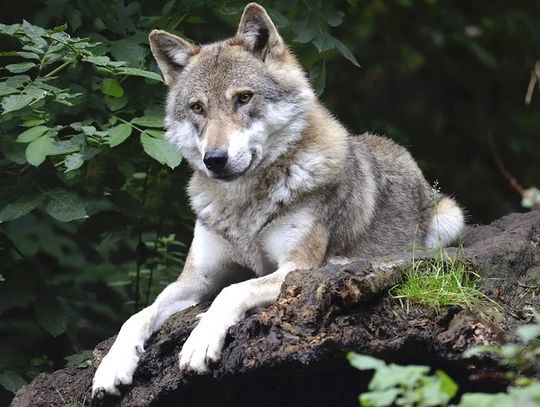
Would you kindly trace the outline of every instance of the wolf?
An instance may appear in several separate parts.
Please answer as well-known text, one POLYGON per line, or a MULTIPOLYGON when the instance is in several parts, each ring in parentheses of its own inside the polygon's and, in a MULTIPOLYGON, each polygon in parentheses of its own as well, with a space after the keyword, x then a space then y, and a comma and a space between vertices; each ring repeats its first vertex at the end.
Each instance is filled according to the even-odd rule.
POLYGON ((277 299, 285 276, 293 270, 317 268, 333 256, 361 257, 385 255, 411 248, 414 244, 433 247, 447 246, 456 239, 464 226, 463 211, 454 200, 434 192, 407 150, 388 139, 370 134, 352 136, 318 100, 302 68, 284 42, 264 8, 254 2, 246 6, 235 36, 227 40, 200 46, 161 30, 152 31, 149 37, 150 47, 168 88, 166 107, 166 137, 191 165, 193 172, 188 188, 191 206, 197 217, 191 246, 179 279, 166 287, 153 304, 132 316, 122 326, 116 340, 96 371, 93 381, 93 395, 119 394, 119 386, 130 384, 146 341, 171 315, 203 301, 213 300, 184 344, 179 356, 179 368, 186 373, 203 374, 219 360, 228 328, 239 321, 248 310, 270 304, 277 299))

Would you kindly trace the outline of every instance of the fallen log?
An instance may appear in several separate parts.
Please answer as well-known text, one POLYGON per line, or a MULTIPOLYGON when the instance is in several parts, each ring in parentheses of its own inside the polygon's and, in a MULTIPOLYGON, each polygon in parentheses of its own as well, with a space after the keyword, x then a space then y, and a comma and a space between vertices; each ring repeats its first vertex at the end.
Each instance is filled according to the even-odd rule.
POLYGON ((229 331, 222 358, 210 374, 202 376, 184 376, 178 369, 178 353, 196 322, 195 316, 207 308, 208 304, 196 306, 175 315, 149 340, 131 385, 124 388, 121 397, 91 401, 91 381, 96 368, 115 339, 110 338, 95 347, 93 366, 86 368, 66 368, 50 374, 42 374, 18 391, 11 406, 87 406, 93 404, 128 406, 180 405, 185 406, 327 406, 357 406, 357 395, 366 388, 370 375, 350 368, 344 356, 351 350, 401 364, 424 364, 447 371, 459 384, 462 391, 498 391, 505 388, 504 369, 489 358, 463 359, 462 352, 473 345, 514 342, 513 328, 531 320, 534 310, 540 311, 540 210, 527 213, 508 215, 486 226, 471 226, 465 235, 460 254, 481 277, 480 290, 501 305, 496 315, 454 306, 438 310, 419 305, 407 310, 396 300, 388 296, 388 290, 402 279, 403 272, 414 260, 434 257, 434 252, 413 252, 372 259, 334 259, 318 270, 300 270, 290 273, 283 285, 278 301, 271 306, 253 311, 229 331))

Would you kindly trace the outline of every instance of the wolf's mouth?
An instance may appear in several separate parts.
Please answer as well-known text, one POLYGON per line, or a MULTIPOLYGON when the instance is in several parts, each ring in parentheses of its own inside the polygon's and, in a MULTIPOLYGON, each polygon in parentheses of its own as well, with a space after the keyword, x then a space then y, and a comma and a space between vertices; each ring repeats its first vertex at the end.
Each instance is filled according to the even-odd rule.
POLYGON ((211 178, 223 181, 231 181, 240 177, 250 170, 255 161, 254 159, 255 155, 252 150, 252 152, 250 162, 248 166, 240 172, 236 173, 219 173, 211 172, 210 174, 211 178))
POLYGON ((242 175, 244 172, 237 174, 212 174, 212 178, 224 181, 230 181, 235 179, 242 175))

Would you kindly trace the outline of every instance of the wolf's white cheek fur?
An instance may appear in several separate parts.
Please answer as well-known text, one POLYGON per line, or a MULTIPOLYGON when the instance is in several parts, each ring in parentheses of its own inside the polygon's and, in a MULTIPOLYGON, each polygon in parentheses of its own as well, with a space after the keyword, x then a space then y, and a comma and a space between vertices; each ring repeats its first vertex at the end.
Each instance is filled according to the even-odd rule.
POLYGON ((262 150, 261 146, 266 138, 267 134, 263 125, 261 122, 257 121, 252 124, 249 128, 233 133, 230 137, 228 149, 229 162, 228 166, 231 172, 236 173, 242 172, 248 168, 254 158, 253 153, 254 151, 256 156, 260 156, 262 150))
POLYGON ((167 123, 167 130, 165 134, 166 140, 177 148, 180 152, 191 164, 200 169, 204 169, 201 158, 201 142, 195 127, 189 121, 172 121, 167 123))

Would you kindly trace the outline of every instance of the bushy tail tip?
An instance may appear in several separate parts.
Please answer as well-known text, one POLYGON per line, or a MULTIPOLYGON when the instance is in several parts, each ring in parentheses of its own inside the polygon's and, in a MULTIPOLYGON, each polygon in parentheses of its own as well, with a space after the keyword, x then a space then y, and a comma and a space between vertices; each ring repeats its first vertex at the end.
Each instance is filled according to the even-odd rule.
POLYGON ((435 207, 431 222, 427 233, 425 245, 428 247, 438 248, 448 246, 454 243, 460 235, 464 228, 465 224, 464 215, 462 210, 459 206, 456 201, 448 197, 442 197, 435 207))

